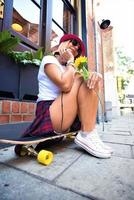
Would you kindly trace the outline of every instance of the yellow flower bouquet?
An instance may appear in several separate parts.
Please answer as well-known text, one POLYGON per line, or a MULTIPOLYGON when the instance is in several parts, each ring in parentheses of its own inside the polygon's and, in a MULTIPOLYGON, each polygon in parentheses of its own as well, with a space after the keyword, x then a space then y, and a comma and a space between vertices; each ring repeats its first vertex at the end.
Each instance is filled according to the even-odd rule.
POLYGON ((88 70, 88 62, 87 57, 83 56, 81 56, 77 58, 76 59, 74 64, 77 70, 77 72, 78 72, 83 76, 84 80, 87 80, 89 78, 90 72, 88 70))

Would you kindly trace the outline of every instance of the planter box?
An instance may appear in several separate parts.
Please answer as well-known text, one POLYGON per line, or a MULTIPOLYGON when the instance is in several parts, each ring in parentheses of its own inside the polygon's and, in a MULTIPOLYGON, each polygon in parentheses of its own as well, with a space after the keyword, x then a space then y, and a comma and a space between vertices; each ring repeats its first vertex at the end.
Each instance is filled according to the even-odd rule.
POLYGON ((22 100, 34 100, 34 102, 37 98, 38 90, 38 83, 37 79, 39 67, 35 65, 31 64, 25 64, 27 65, 22 64, 18 63, 20 64, 15 63, 14 60, 5 55, 0 54, 0 98, 10 98, 22 100))
POLYGON ((22 100, 35 100, 37 99, 38 89, 38 83, 37 79, 39 67, 35 65, 31 64, 27 64, 25 65, 21 64, 20 73, 20 80, 19 99, 22 100))
POLYGON ((17 99, 19 98, 19 81, 20 69, 16 63, 11 59, 8 56, 0 54, 0 97, 12 98, 17 99))

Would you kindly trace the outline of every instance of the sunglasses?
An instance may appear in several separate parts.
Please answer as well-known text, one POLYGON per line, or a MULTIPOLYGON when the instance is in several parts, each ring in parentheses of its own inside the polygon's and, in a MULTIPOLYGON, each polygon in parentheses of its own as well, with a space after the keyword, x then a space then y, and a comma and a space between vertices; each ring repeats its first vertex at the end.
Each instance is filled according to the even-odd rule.
POLYGON ((77 49, 78 53, 78 56, 80 56, 82 52, 81 48, 80 45, 81 46, 79 42, 77 40, 73 39, 69 41, 71 42, 73 46, 79 46, 78 50, 77 49))

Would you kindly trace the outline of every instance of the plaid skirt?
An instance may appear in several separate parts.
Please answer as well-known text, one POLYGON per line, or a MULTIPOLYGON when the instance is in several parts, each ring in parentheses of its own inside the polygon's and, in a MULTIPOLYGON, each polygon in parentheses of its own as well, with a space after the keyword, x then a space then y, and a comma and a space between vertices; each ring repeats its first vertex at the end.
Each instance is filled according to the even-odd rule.
MULTIPOLYGON (((53 103, 53 100, 48 100, 50 101, 41 101, 37 103, 36 111, 36 115, 34 120, 31 124, 26 130, 23 134, 22 137, 33 136, 46 136, 44 137, 52 136, 56 135, 53 128, 50 116, 49 106, 53 103)), ((80 130, 81 126, 81 124, 79 120, 78 116, 77 116, 70 128, 70 131, 75 131, 80 130)))

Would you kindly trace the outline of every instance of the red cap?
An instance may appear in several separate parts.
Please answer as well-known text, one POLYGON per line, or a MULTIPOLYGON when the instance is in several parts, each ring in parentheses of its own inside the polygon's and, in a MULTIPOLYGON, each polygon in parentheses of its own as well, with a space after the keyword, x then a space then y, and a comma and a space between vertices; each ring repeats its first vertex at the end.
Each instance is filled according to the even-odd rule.
POLYGON ((77 35, 71 34, 66 34, 62 36, 59 43, 61 43, 68 40, 74 39, 78 41, 80 45, 80 47, 82 51, 81 55, 85 56, 83 55, 85 55, 85 46, 83 42, 77 35))

